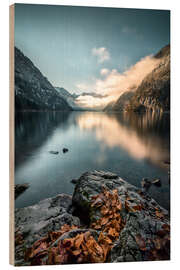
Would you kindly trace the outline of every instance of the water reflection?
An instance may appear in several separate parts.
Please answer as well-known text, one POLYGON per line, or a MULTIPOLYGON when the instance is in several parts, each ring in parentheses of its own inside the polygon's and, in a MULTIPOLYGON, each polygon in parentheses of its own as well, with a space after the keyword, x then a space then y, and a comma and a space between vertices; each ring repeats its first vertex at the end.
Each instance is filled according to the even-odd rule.
POLYGON ((92 113, 86 112, 88 113, 81 114, 77 119, 78 124, 81 129, 94 130, 96 134, 96 138, 100 141, 103 141, 105 145, 111 148, 116 147, 121 147, 125 149, 133 158, 140 159, 146 159, 160 166, 163 166, 163 162, 169 159, 169 115, 157 114, 153 113, 149 113, 142 115, 123 113, 125 114, 116 114, 92 113))
POLYGON ((38 149, 48 138, 52 133, 55 128, 60 125, 63 130, 67 128, 66 122, 70 114, 69 112, 58 113, 51 111, 53 112, 21 112, 23 113, 17 112, 15 115, 15 163, 16 167, 27 159, 28 154, 32 154, 32 152, 38 149))
POLYGON ((16 207, 24 207, 36 203, 40 200, 49 197, 54 196, 59 193, 65 193, 72 194, 74 188, 70 179, 77 178, 86 171, 91 170, 109 170, 118 174, 123 178, 133 184, 140 187, 142 178, 147 177, 151 179, 156 178, 160 178, 163 186, 159 188, 153 187, 148 191, 159 203, 168 209, 169 207, 169 184, 167 171, 161 168, 164 161, 169 159, 169 115, 153 114, 140 115, 132 114, 109 114, 94 112, 73 112, 69 113, 53 112, 27 112, 16 114, 15 145, 15 158, 16 162, 15 173, 15 182, 18 184, 29 182, 30 186, 16 201, 16 207), (65 155, 62 151, 63 147, 70 149, 65 155), (58 155, 49 154, 49 151, 59 151, 58 155))

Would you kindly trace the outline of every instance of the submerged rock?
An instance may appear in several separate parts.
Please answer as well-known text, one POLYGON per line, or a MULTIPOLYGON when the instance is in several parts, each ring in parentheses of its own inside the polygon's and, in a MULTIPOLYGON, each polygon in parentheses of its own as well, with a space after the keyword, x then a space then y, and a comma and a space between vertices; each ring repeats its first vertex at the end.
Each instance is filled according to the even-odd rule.
POLYGON ((65 153, 69 151, 67 148, 63 148, 62 152, 63 150, 63 153, 65 153))
POLYGON ((55 154, 56 155, 60 153, 57 151, 49 151, 50 154, 55 154))
POLYGON ((73 179, 72 178, 71 183, 76 184, 78 181, 78 179, 73 179))
POLYGON ((147 192, 150 187, 152 183, 151 182, 148 178, 143 178, 141 182, 142 190, 146 192, 147 192))
POLYGON ((152 181, 152 185, 153 184, 158 187, 161 187, 161 180, 159 179, 155 179, 152 181))
POLYGON ((166 160, 165 162, 164 160, 164 164, 168 164, 169 165, 170 164, 170 160, 166 160))
POLYGON ((15 187, 15 199, 21 194, 28 188, 29 188, 29 184, 27 183, 23 183, 25 184, 16 184, 15 187))

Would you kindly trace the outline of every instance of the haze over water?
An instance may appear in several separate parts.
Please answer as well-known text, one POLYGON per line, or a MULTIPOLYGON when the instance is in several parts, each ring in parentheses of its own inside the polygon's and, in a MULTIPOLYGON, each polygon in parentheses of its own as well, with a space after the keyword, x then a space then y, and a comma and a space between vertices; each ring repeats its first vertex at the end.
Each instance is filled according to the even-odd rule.
POLYGON ((169 114, 155 114, 150 113, 142 115, 122 113, 120 114, 108 114, 96 112, 73 112, 69 113, 55 112, 24 112, 16 114, 16 126, 15 130, 16 160, 15 183, 17 184, 29 182, 30 186, 27 190, 16 199, 16 207, 23 207, 34 204, 43 199, 49 197, 54 196, 59 193, 64 193, 73 194, 74 186, 71 182, 72 179, 80 177, 82 173, 92 170, 108 170, 116 173, 121 177, 130 183, 140 187, 142 178, 147 177, 151 179, 160 178, 162 183, 162 187, 150 186, 149 194, 163 206, 169 210, 169 188, 168 171, 165 167, 165 161, 169 160, 169 114), (49 154, 50 150, 59 151, 59 155, 49 154), (68 152, 64 154, 62 151, 64 147, 69 148, 68 152))

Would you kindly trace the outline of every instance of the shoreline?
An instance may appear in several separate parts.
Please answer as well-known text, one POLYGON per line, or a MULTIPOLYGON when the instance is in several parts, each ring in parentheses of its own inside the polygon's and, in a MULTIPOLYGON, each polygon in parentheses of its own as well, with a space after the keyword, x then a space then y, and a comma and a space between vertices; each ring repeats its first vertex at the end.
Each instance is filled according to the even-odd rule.
MULTIPOLYGON (((40 254, 35 252, 36 248, 34 243, 38 240, 40 244, 42 237, 46 239, 46 246, 43 250, 43 259, 47 264, 51 264, 48 258, 48 250, 51 250, 52 246, 55 242, 63 243, 69 237, 74 239, 80 235, 88 234, 92 234, 97 245, 104 251, 104 245, 99 239, 100 235, 104 237, 108 237, 110 244, 106 247, 108 251, 107 254, 102 251, 101 262, 137 261, 169 259, 170 254, 169 245, 169 220, 168 211, 163 208, 145 192, 130 184, 125 181, 117 175, 110 172, 99 171, 85 172, 77 181, 75 185, 73 196, 65 194, 60 194, 52 198, 47 198, 34 205, 23 208, 15 209, 16 250, 15 254, 17 266, 22 265, 38 265, 42 264, 42 260, 36 260, 40 254), (59 238, 55 239, 49 244, 47 236, 50 232, 58 232, 59 238), (24 251, 30 248, 34 251, 33 255, 25 259, 24 251), (156 249, 157 242, 160 243, 160 249, 156 249), (69 226, 67 230, 63 231, 63 226, 69 226), (159 231, 163 231, 163 236, 159 237, 159 231), (160 250, 166 255, 161 256, 160 250), (143 242, 144 248, 139 242, 143 242), (122 238, 124 244, 122 245, 122 238)), ((68 254, 68 261, 60 261, 56 264, 77 263, 81 263, 78 259, 80 255, 73 257, 68 254)), ((84 262, 88 262, 83 249, 79 251, 84 262)), ((97 262, 91 258, 90 262, 97 262)))

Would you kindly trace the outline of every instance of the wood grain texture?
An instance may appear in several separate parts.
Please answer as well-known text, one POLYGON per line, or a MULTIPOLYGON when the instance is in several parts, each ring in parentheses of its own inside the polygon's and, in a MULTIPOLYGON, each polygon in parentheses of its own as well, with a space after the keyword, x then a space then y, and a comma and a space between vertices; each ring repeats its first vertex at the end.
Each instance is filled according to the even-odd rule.
POLYGON ((14 233, 15 229, 14 224, 14 168, 15 164, 14 151, 15 147, 14 140, 14 116, 15 118, 14 111, 14 16, 15 14, 14 5, 11 5, 9 9, 9 56, 10 80, 9 87, 10 85, 9 94, 9 128, 10 132, 9 137, 10 142, 9 143, 9 147, 10 151, 9 156, 9 170, 10 168, 9 175, 10 178, 9 183, 9 207, 10 205, 9 214, 10 212, 9 221, 9 260, 10 264, 14 265, 14 261, 15 247, 14 249, 15 242, 14 233))

